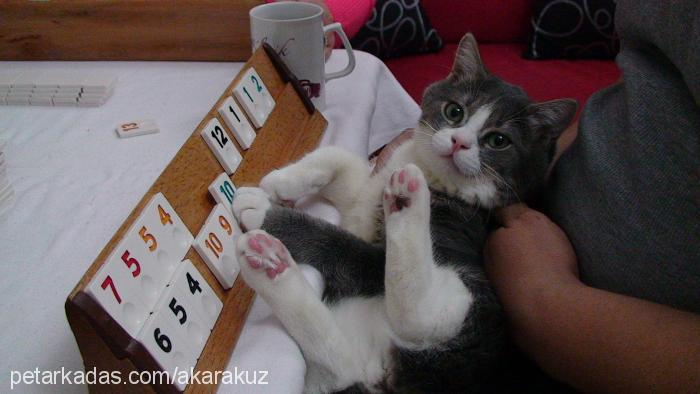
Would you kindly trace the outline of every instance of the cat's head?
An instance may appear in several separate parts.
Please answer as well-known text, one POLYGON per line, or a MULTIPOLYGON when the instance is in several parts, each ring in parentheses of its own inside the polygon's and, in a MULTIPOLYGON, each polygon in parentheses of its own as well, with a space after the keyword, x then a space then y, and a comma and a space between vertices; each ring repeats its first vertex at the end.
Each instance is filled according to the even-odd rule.
POLYGON ((460 42, 453 68, 448 77, 429 86, 423 95, 421 120, 414 137, 419 156, 427 170, 428 182, 450 193, 455 193, 468 201, 488 208, 502 206, 521 200, 526 201, 542 187, 548 167, 553 157, 557 139, 573 119, 577 106, 575 100, 563 99, 539 103, 532 102, 520 87, 508 84, 487 71, 481 60, 475 38, 469 32, 460 42))

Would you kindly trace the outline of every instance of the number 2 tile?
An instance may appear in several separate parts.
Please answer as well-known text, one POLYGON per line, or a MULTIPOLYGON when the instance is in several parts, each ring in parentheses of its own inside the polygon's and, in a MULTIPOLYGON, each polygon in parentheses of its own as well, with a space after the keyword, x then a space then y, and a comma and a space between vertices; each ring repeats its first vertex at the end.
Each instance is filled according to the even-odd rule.
POLYGON ((262 127, 275 106, 275 101, 263 81, 254 68, 250 67, 244 74, 241 79, 235 87, 233 92, 236 99, 241 104, 255 126, 258 128, 262 127))
POLYGON ((242 160, 242 156, 234 145, 227 132, 226 132, 217 118, 212 118, 201 132, 201 135, 227 174, 233 174, 242 160))
POLYGON ((208 266, 222 286, 226 289, 231 288, 238 274, 240 267, 236 257, 235 248, 235 240, 242 232, 229 211, 221 204, 217 204, 211 212, 204 225, 195 239, 194 244, 195 249, 208 266))

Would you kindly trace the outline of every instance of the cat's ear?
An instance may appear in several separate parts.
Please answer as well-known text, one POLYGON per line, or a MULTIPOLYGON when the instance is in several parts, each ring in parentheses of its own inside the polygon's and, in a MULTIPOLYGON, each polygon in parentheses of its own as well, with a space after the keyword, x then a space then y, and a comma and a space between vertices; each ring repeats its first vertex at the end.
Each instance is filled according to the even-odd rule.
POLYGON ((479 53, 477 43, 474 37, 471 33, 467 33, 460 41, 451 73, 452 75, 461 79, 470 80, 486 76, 487 72, 484 66, 479 53))
POLYGON ((531 104, 528 108, 529 120, 530 126, 552 140, 556 140, 559 136, 569 125, 572 121, 576 113, 578 106, 576 100, 570 99, 558 99, 545 102, 531 104))

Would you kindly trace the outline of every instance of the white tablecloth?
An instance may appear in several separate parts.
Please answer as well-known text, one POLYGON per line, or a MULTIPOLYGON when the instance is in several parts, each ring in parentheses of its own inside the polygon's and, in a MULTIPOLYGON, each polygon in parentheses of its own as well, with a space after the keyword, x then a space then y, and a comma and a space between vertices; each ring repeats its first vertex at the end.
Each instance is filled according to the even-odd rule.
MULTIPOLYGON (((0 62, 1 70, 104 70, 112 72, 119 77, 114 94, 104 106, 95 108, 23 107, 0 107, 0 139, 8 141, 5 150, 9 178, 16 195, 16 203, 0 219, 0 391, 9 391, 11 371, 82 370, 82 360, 66 319, 63 305, 68 294, 112 235, 169 162, 241 67, 240 63, 109 62, 0 62), (120 140, 113 129, 118 123, 151 118, 158 122, 161 133, 120 140)), ((327 109, 323 112, 330 124, 321 143, 343 146, 363 156, 381 146, 402 130, 415 125, 420 110, 379 60, 358 51, 357 67, 351 75, 328 83, 327 109)), ((221 386, 220 392, 299 392, 303 384, 304 363, 298 348, 270 314, 263 302, 256 301, 228 368, 269 371, 268 386, 221 386)), ((24 385, 17 388, 24 392, 83 392, 84 386, 60 386, 24 385)), ((345 63, 344 53, 336 51, 329 61, 329 68, 341 68, 345 63)), ((320 214, 332 219, 332 214, 322 209, 320 214)))

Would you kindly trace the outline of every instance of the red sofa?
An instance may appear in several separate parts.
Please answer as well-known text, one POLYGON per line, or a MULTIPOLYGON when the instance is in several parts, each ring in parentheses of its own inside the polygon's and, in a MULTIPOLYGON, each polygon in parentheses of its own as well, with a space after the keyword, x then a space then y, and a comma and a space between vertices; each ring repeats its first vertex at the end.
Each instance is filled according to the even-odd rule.
POLYGON ((567 97, 576 99, 581 107, 592 93, 616 81, 620 76, 619 70, 613 61, 589 60, 526 60, 521 57, 529 35, 532 0, 422 0, 423 7, 430 22, 442 38, 445 44, 441 52, 390 59, 386 63, 401 84, 419 104, 424 90, 431 83, 445 77, 451 68, 458 42, 465 33, 471 31, 479 42, 481 56, 488 70, 508 82, 523 87, 531 98, 538 101, 567 97))

